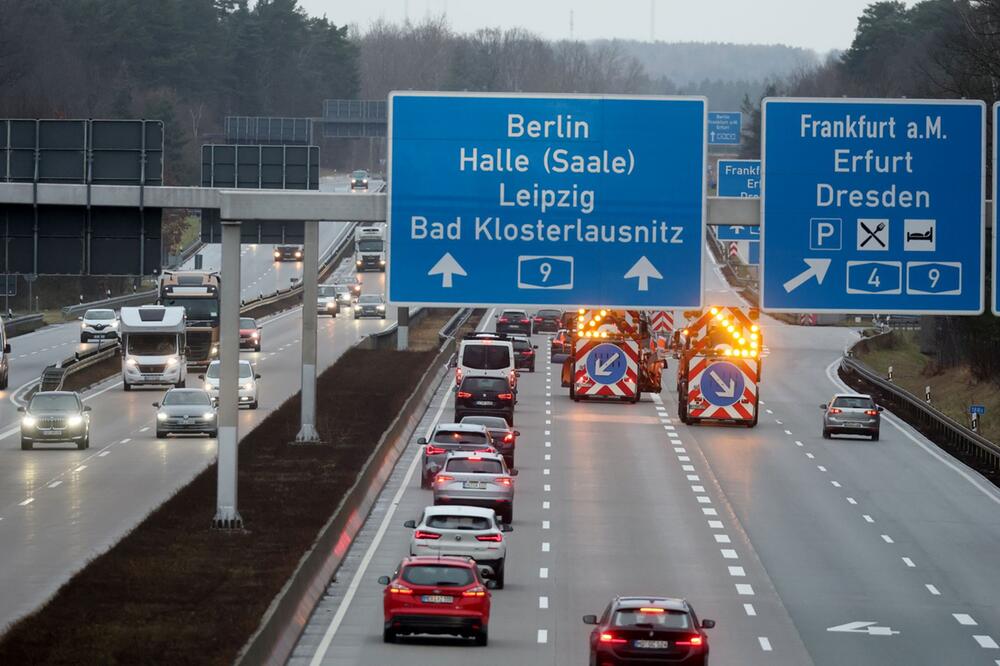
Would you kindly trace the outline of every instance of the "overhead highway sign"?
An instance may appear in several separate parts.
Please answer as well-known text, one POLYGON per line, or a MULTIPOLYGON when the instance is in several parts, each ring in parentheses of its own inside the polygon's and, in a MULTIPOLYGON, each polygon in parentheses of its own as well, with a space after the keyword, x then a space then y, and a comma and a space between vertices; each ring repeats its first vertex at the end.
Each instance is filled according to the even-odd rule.
POLYGON ((737 146, 741 144, 742 112, 709 112, 708 117, 708 141, 710 145, 737 146))

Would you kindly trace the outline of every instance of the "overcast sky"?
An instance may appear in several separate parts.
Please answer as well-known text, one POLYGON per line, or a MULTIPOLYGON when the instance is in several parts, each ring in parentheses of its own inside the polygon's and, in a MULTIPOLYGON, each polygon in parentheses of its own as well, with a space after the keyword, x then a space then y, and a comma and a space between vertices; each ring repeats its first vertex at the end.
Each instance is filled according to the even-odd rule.
POLYGON ((558 39, 570 37, 570 12, 573 11, 574 35, 577 39, 614 38, 650 39, 652 25, 656 39, 666 41, 714 41, 763 44, 777 43, 814 49, 821 54, 832 49, 846 49, 851 43, 859 14, 872 0, 299 0, 310 15, 325 15, 336 24, 354 23, 363 29, 379 17, 399 21, 408 13, 411 20, 418 21, 427 15, 446 14, 452 27, 461 33, 484 27, 524 27, 545 37, 558 39), (655 22, 650 21, 651 1, 655 6, 655 22))

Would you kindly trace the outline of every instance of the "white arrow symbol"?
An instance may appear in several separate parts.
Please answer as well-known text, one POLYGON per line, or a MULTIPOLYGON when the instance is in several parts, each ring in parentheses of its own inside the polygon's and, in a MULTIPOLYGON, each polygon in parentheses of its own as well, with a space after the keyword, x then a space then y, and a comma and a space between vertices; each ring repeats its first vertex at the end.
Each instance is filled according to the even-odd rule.
POLYGON ((728 386, 725 390, 722 389, 728 385, 724 382, 713 369, 710 373, 711 377, 717 382, 720 387, 718 393, 719 397, 726 398, 732 398, 735 394, 735 379, 730 379, 728 386))
POLYGON ((710 141, 714 141, 715 139, 716 134, 713 130, 711 133, 710 131, 710 141))
POLYGON ((428 273, 429 276, 442 274, 442 288, 451 288, 453 285, 453 275, 467 276, 466 272, 450 253, 446 252, 438 262, 432 267, 428 273))
POLYGON ((832 260, 828 258, 823 258, 819 259, 803 259, 809 268, 783 284, 785 291, 789 293, 796 289, 815 276, 818 284, 822 284, 832 260))
POLYGON ((744 227, 739 225, 734 225, 736 226, 731 226, 731 229, 733 233, 738 234, 736 235, 741 234, 744 227))
POLYGON ((642 256, 629 270, 624 276, 625 279, 629 279, 638 278, 638 291, 648 291, 649 283, 649 279, 664 279, 661 274, 645 256, 642 256))
POLYGON ((828 628, 827 631, 831 632, 862 633, 874 636, 886 636, 897 635, 901 632, 892 630, 890 627, 876 626, 876 622, 864 621, 855 621, 828 628))
POLYGON ((610 357, 602 363, 599 359, 595 363, 595 375, 603 377, 610 376, 612 373, 607 370, 609 366, 618 360, 620 353, 616 353, 615 355, 610 357))

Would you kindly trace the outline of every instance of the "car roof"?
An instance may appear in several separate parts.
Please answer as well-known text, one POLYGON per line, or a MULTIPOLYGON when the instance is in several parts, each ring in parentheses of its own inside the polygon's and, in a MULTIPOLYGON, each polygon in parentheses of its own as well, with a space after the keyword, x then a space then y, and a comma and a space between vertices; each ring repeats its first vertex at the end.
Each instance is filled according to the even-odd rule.
POLYGON ((463 417, 462 423, 454 425, 491 429, 500 429, 498 428, 511 429, 504 418, 499 416, 479 415, 471 415, 463 417), (488 425, 480 423, 476 424, 471 421, 465 421, 468 419, 489 419, 495 422, 501 422, 494 425, 488 425))
POLYGON ((686 600, 679 598, 652 596, 640 597, 642 596, 623 596, 615 598, 615 609, 629 609, 653 606, 676 611, 691 611, 690 607, 686 600))
POLYGON ((871 395, 867 394, 853 393, 839 393, 834 395, 834 398, 861 398, 872 399, 871 395))
POLYGON ((109 312, 114 313, 114 310, 111 308, 90 308, 85 311, 84 315, 86 318, 86 315, 95 312, 109 312))
POLYGON ((476 457, 479 458, 502 461, 503 459, 502 455, 498 453, 482 451, 457 451, 448 452, 447 457, 450 459, 464 459, 476 457))
POLYGON ((176 392, 179 393, 202 393, 207 395, 207 391, 203 389, 197 388, 171 388, 166 391, 166 393, 176 392))
POLYGON ((450 515, 455 516, 464 516, 493 518, 495 514, 494 510, 489 508, 460 505, 454 505, 427 506, 424 511, 426 516, 450 515))
MULTIPOLYGON (((252 361, 245 359, 240 359, 239 362, 240 365, 252 365, 252 361)), ((221 359, 211 360, 210 365, 218 365, 221 363, 221 359)))
POLYGON ((411 556, 403 559, 402 566, 417 565, 443 565, 464 567, 474 569, 474 560, 470 557, 448 556, 411 556))
POLYGON ((485 425, 468 423, 439 423, 435 428, 435 432, 442 430, 449 430, 471 432, 484 432, 486 429, 485 425))

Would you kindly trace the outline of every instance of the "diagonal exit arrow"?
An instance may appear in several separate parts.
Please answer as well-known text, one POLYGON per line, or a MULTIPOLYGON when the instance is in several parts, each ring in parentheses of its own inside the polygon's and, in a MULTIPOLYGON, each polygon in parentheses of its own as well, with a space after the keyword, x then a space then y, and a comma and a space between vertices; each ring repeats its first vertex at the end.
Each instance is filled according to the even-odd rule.
POLYGON ((861 633, 873 636, 888 636, 897 635, 901 632, 892 630, 890 627, 876 626, 877 623, 873 621, 855 621, 833 627, 827 628, 827 632, 852 633, 861 633))
POLYGON ((612 374, 608 369, 613 363, 617 361, 620 356, 620 352, 608 358, 602 363, 599 359, 595 363, 595 375, 604 377, 609 376, 612 374))
POLYGON ((710 370, 709 373, 711 377, 715 380, 720 387, 718 393, 719 397, 726 398, 732 398, 735 394, 735 379, 730 379, 727 385, 722 379, 714 370, 710 370))
POLYGON ((782 285, 788 294, 798 288, 812 278, 815 277, 818 284, 822 284, 832 261, 828 258, 803 259, 809 268, 787 281, 782 285))

